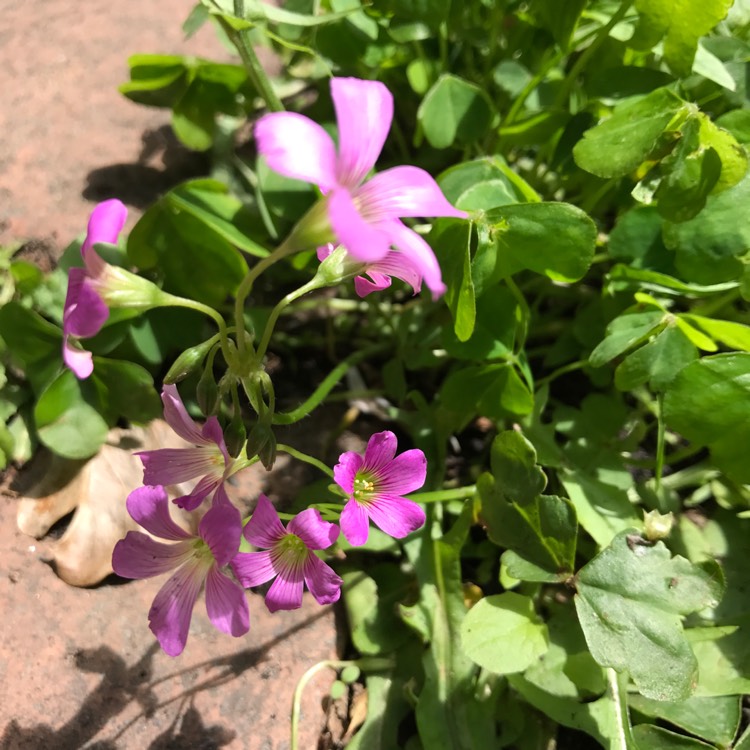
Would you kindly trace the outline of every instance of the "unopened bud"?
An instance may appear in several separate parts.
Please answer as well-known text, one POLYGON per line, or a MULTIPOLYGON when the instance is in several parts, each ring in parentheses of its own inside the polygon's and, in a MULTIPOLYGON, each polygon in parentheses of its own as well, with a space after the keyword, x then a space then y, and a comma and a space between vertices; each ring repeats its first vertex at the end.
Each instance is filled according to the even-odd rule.
POLYGON ((648 540, 654 542, 668 537, 674 525, 674 516, 672 512, 665 514, 661 514, 658 510, 653 510, 648 512, 644 512, 644 534, 648 540))
POLYGON ((166 384, 173 384, 182 380, 194 371, 199 367, 214 344, 212 338, 202 343, 184 350, 173 363, 163 381, 166 384))
POLYGON ((219 389, 214 377, 213 372, 212 362, 205 368, 197 386, 196 393, 198 404, 203 414, 208 417, 217 414, 219 410, 221 401, 219 389))
POLYGON ((248 459, 257 455, 264 467, 268 470, 272 467, 275 460, 276 450, 276 440, 270 425, 258 420, 252 428, 248 436, 246 449, 248 459))
POLYGON ((247 434, 241 412, 237 409, 232 419, 224 432, 225 441, 229 452, 232 457, 237 458, 242 452, 247 441, 247 434))

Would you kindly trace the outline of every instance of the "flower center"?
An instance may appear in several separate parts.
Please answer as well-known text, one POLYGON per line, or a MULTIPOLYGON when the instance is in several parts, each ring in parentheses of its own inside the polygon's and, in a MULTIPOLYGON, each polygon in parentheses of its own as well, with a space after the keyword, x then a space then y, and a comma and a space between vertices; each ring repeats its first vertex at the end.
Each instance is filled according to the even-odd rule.
POLYGON ((277 542, 275 551, 279 557, 283 557, 285 561, 294 564, 298 564, 304 562, 308 553, 308 549, 303 540, 293 533, 287 533, 277 542))
POLYGON ((358 503, 367 504, 371 502, 376 492, 374 478, 369 475, 358 475, 355 478, 353 488, 353 497, 358 503))

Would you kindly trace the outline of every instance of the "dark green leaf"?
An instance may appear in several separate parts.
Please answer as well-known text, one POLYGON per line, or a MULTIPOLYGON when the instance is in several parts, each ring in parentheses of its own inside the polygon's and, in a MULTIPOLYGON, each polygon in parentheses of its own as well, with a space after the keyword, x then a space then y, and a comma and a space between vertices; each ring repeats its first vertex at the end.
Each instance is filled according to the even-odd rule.
POLYGON ((525 503, 533 501, 544 489, 548 481, 541 468, 536 464, 537 456, 534 447, 521 433, 514 430, 508 430, 498 434, 493 441, 491 451, 491 468, 493 476, 502 488, 503 492, 511 501, 525 503))

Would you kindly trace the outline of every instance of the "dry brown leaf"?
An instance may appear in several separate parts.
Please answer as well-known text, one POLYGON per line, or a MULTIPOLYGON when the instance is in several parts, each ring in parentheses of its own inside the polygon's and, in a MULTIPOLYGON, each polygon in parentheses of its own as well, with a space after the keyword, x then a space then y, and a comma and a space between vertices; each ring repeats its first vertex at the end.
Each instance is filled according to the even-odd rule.
MULTIPOLYGON (((19 490, 20 499, 17 514, 17 524, 21 531, 37 538, 43 537, 56 522, 75 509, 74 515, 63 535, 52 547, 52 560, 59 576, 70 585, 87 586, 96 584, 112 572, 111 557, 114 546, 128 531, 139 528, 127 513, 125 503, 128 494, 143 483, 142 464, 134 452, 162 447, 183 447, 187 445, 162 420, 156 420, 146 427, 116 428, 110 431, 107 441, 96 456, 87 461, 70 461, 48 453, 38 456, 28 467, 26 474, 31 486, 19 490)), ((188 492, 190 487, 171 488, 173 496, 188 492)), ((181 519, 187 526, 187 513, 181 519)))

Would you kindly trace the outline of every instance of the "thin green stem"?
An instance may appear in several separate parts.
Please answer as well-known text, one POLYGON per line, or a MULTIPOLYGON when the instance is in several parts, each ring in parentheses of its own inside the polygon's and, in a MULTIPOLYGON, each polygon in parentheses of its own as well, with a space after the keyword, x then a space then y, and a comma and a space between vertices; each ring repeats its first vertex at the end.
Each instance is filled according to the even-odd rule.
POLYGON ((520 323, 519 330, 514 350, 516 354, 522 351, 525 345, 530 321, 530 310, 527 302, 522 292, 510 276, 505 279, 506 285, 518 302, 522 317, 520 323))
POLYGON ((657 443, 656 448, 655 481, 655 486, 657 493, 661 486, 664 463, 665 449, 665 424, 663 416, 663 406, 664 398, 663 393, 659 393, 657 397, 657 443))
POLYGON ((357 351, 339 363, 322 382, 309 398, 295 409, 285 413, 275 413, 273 417, 273 424, 284 425, 292 424, 302 419, 320 404, 349 369, 364 360, 390 348, 393 345, 389 342, 379 344, 357 351))
POLYGON ((277 444, 277 451, 285 453, 301 461, 317 468, 332 478, 333 478, 333 470, 321 461, 320 460, 284 444, 279 444, 277 444))
POLYGON ((615 713, 617 730, 617 734, 616 739, 618 750, 629 750, 633 745, 629 718, 628 713, 626 689, 625 681, 613 668, 608 668, 606 672, 615 713))
POLYGON ((302 695, 306 686, 316 674, 324 669, 329 668, 338 670, 350 666, 358 667, 363 671, 379 671, 393 669, 395 664, 392 658, 365 657, 355 660, 327 660, 316 663, 305 672, 300 679, 294 691, 291 715, 291 750, 299 750, 299 739, 298 734, 302 695))
POLYGON ((303 286, 287 295, 279 301, 273 309, 266 324, 262 337, 257 349, 256 359, 259 364, 265 355, 273 330, 279 317, 285 308, 295 300, 320 287, 320 283, 315 277, 303 286))
POLYGON ((228 364, 230 355, 231 356, 228 343, 228 330, 224 318, 215 310, 209 306, 196 301, 169 294, 168 297, 170 306, 180 307, 194 310, 203 314, 213 319, 216 323, 219 329, 219 337, 223 354, 228 364))
POLYGON ((620 22, 627 12, 633 0, 623 0, 620 6, 610 19, 608 23, 599 30, 593 41, 580 55, 566 76, 554 103, 555 108, 563 108, 578 77, 593 56, 608 37, 610 32, 616 24, 620 22))
POLYGON ((536 390, 538 390, 561 376, 574 371, 581 369, 589 364, 588 359, 572 362, 558 368, 548 375, 536 381, 536 390))
MULTIPOLYGON (((230 38, 237 48, 249 78, 271 111, 284 112, 284 108, 254 50, 250 37, 250 29, 233 29, 227 24, 223 24, 230 38)), ((234 0, 234 14, 241 19, 245 20, 245 5, 244 0, 234 0)))
POLYGON ((286 239, 274 252, 258 261, 249 271, 239 286, 236 297, 234 310, 237 344, 240 357, 240 361, 244 361, 246 348, 245 333, 244 308, 247 297, 251 291, 255 280, 268 268, 285 257, 295 252, 295 248, 287 243, 286 239))
POLYGON ((410 494, 409 499, 422 504, 455 500, 470 499, 476 494, 476 485, 464 486, 464 487, 441 490, 410 494))

